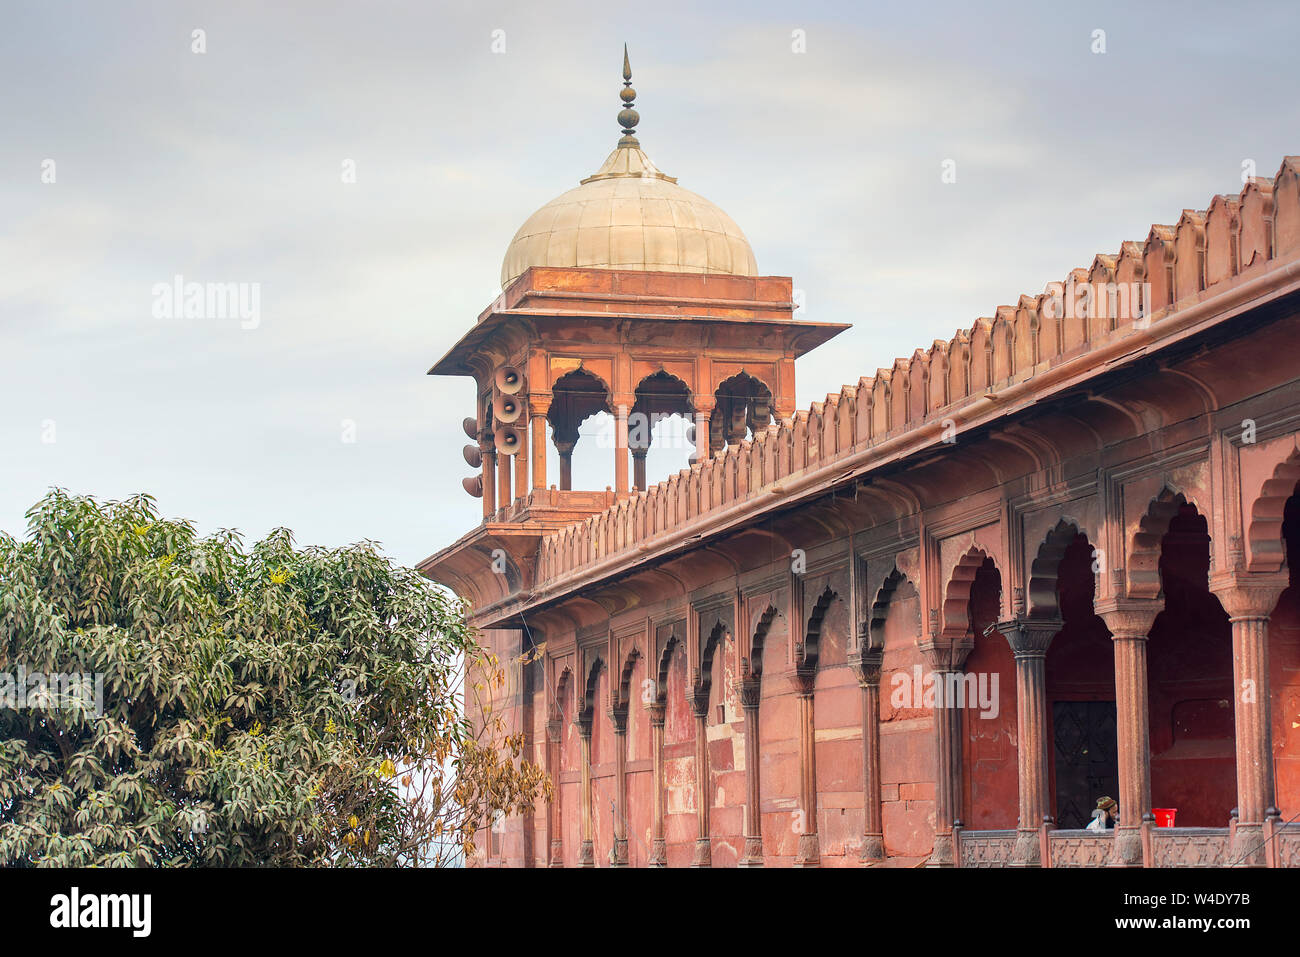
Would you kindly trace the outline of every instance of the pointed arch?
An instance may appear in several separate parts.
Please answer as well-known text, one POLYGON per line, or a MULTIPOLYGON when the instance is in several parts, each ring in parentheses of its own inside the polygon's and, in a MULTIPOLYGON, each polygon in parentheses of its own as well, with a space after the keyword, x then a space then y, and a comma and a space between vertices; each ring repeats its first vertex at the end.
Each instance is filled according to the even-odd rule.
POLYGON ((864 639, 864 651, 868 649, 882 649, 884 645, 884 631, 889 608, 895 592, 907 580, 907 576, 895 565, 884 579, 873 600, 869 612, 868 625, 864 639))
POLYGON ((839 596, 828 584, 816 601, 807 622, 802 649, 802 662, 805 667, 815 669, 819 660, 822 623, 831 605, 839 596))
POLYGON ((1279 572, 1288 561, 1283 534, 1284 514, 1287 502, 1295 493, 1300 483, 1300 449, 1277 466, 1270 477, 1263 483, 1251 507, 1247 537, 1249 548, 1248 570, 1254 572, 1279 572))
POLYGON ((946 587, 941 620, 942 636, 949 639, 959 639, 965 637, 969 629, 969 606, 972 589, 977 575, 986 562, 993 564, 991 556, 981 547, 972 545, 957 563, 946 587))
POLYGON ((1130 544, 1127 575, 1128 597, 1156 599, 1163 593, 1159 566, 1163 539, 1172 521, 1184 505, 1189 504, 1184 495, 1166 486, 1150 503, 1147 512, 1141 520, 1130 544))
POLYGON ((1059 572, 1067 550, 1083 533, 1075 522, 1061 518, 1040 544, 1031 565, 1028 593, 1028 614, 1029 618, 1060 619, 1061 611, 1059 606, 1058 583, 1059 572))

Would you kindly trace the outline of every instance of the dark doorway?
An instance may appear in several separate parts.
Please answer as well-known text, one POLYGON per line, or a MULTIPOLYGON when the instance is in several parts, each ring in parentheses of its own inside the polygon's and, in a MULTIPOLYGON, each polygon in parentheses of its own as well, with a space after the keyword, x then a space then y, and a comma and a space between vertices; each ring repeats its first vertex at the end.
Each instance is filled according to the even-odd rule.
POLYGON ((1118 791, 1116 717, 1115 701, 1055 701, 1052 708, 1056 786, 1057 827, 1065 829, 1084 828, 1089 822, 1098 798, 1104 796, 1116 797, 1118 791))

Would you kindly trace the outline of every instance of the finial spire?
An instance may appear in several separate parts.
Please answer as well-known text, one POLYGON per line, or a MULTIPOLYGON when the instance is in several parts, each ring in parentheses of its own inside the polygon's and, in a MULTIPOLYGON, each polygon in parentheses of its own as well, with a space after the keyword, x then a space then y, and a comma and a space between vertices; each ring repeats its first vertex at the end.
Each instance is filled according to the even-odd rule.
POLYGON ((635 128, 639 122, 639 114, 633 107, 636 93, 631 84, 631 71, 626 42, 625 42, 623 69, 624 89, 619 92, 624 108, 618 113, 618 121, 622 129, 623 135, 619 141, 618 146, 639 148, 639 142, 635 136, 635 128))

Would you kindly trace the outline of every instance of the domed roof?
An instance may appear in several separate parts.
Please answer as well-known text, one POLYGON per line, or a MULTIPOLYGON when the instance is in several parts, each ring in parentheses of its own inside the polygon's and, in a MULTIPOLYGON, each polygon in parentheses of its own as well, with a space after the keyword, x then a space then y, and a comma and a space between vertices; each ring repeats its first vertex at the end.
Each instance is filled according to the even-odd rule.
POLYGON ((660 172, 641 149, 632 131, 640 117, 632 107, 633 92, 625 52, 623 106, 618 119, 624 130, 618 145, 597 172, 536 211, 518 230, 506 252, 501 273, 502 288, 533 266, 599 268, 756 276, 756 259, 742 231, 724 211, 704 198, 677 185, 676 179, 660 172))

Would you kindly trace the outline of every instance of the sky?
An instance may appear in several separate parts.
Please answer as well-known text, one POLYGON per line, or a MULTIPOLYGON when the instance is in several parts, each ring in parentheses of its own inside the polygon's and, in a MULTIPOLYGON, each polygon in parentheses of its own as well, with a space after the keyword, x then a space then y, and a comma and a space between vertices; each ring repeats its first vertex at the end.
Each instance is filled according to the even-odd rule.
MULTIPOLYGON (((1286 153, 1300 153, 1300 100, 1295 93, 1300 7, 1293 3, 1090 3, 1068 10, 1062 4, 397 2, 5 2, 0 8, 0 531, 22 536, 26 512, 52 485, 110 500, 147 490, 166 516, 193 519, 202 531, 238 527, 250 541, 286 525, 304 546, 378 540, 394 559, 412 565, 477 525, 482 505, 462 491, 461 419, 473 413, 473 380, 425 375, 498 293, 501 259, 516 229, 534 210, 596 170, 617 141, 622 44, 630 46, 642 146, 659 168, 725 209, 747 234, 762 274, 792 276, 808 319, 854 326, 797 363, 798 404, 806 405, 1043 287, 1221 193, 1237 193, 1247 164, 1271 178, 1286 153), (246 312, 191 319, 165 290, 182 282, 241 283, 246 312)), ((610 455, 591 440, 575 454, 575 487, 612 483, 610 455)), ((652 481, 672 471, 678 452, 651 458, 652 481)))

